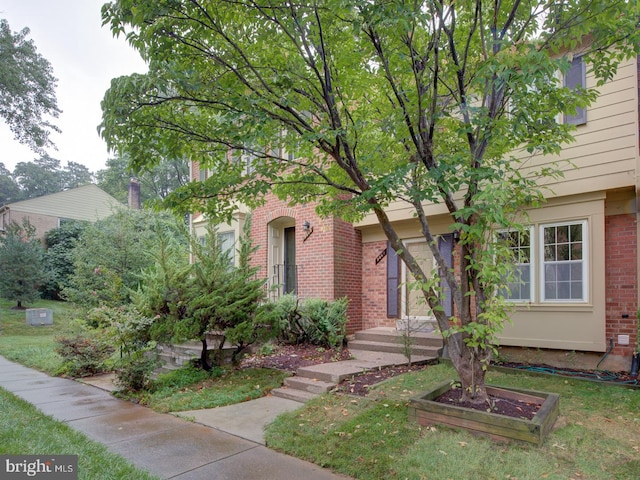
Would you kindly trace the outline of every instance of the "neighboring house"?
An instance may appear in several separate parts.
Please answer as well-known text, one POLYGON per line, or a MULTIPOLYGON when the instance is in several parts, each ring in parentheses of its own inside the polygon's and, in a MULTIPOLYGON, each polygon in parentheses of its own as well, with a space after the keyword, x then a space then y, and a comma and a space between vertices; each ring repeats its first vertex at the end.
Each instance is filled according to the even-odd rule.
MULTIPOLYGON (((576 123, 575 142, 565 147, 558 159, 571 161, 563 166, 564 178, 546 181, 550 191, 547 202, 543 207, 529 211, 530 225, 528 232, 515 237, 522 262, 517 266, 524 283, 510 293, 517 306, 511 320, 499 338, 501 345, 597 352, 604 352, 612 345, 611 356, 630 356, 637 342, 638 280, 638 257, 637 194, 640 174, 638 93, 640 86, 638 71, 640 63, 635 59, 623 63, 614 79, 600 88, 600 96, 590 108, 558 120, 576 123)), ((336 218, 322 219, 315 214, 313 205, 291 207, 273 197, 268 197, 266 204, 252 212, 252 235, 258 249, 253 259, 270 285, 280 285, 273 295, 292 292, 302 297, 320 297, 326 299, 350 297, 348 332, 379 326, 394 326, 399 319, 430 319, 430 312, 415 292, 406 288, 407 272, 391 249, 373 214, 352 225, 336 218)), ((432 260, 418 223, 400 202, 386 209, 407 247, 428 265, 432 260)), ((451 221, 443 205, 426 205, 430 223, 439 238, 441 251, 455 266, 455 241, 449 228, 451 221)), ((595 80, 587 75, 580 59, 576 59, 566 79, 568 87, 585 82, 590 88, 595 80)), ((197 163, 192 163, 191 178, 198 181, 200 173, 197 163)), ((537 156, 530 159, 532 163, 549 162, 548 157, 537 156)), ((228 225, 226 229, 238 235, 240 227, 228 225)), ((199 217, 194 220, 194 227, 206 221, 199 217)))
POLYGON ((47 231, 58 227, 67 220, 77 220, 93 222, 111 215, 115 209, 124 207, 121 203, 95 185, 90 184, 84 186, 48 195, 9 204, 0 207, 0 230, 4 230, 11 222, 21 223, 25 217, 36 228, 36 237, 43 239, 47 231))

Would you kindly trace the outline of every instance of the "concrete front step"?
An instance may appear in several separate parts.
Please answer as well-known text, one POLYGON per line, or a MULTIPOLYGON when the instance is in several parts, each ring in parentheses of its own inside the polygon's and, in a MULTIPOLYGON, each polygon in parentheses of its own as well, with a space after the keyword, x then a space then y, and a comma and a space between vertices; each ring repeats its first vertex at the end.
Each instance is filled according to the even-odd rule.
POLYGON ((271 390, 271 394, 276 397, 283 398, 299 402, 304 403, 320 395, 319 393, 312 393, 304 390, 300 390, 293 388, 282 387, 271 390))
POLYGON ((336 383, 322 381, 314 378, 309 378, 297 376, 289 377, 284 380, 284 386, 290 389, 295 389, 305 391, 316 394, 321 394, 329 391, 336 387, 336 383))
MULTIPOLYGON (((403 365, 408 364, 408 359, 404 354, 383 352, 366 350, 359 350, 351 348, 349 351, 354 358, 360 360, 373 362, 376 364, 384 364, 385 366, 394 365, 403 365)), ((411 362, 417 364, 433 363, 437 362, 439 357, 431 355, 427 356, 417 355, 411 355, 411 362)))
MULTIPOLYGON (((348 343, 349 350, 365 350, 390 353, 404 354, 405 348, 401 343, 360 340, 353 340, 348 343)), ((411 354, 418 356, 428 356, 437 357, 439 354, 442 346, 430 346, 414 344, 411 347, 411 354)))
MULTIPOLYGON (((355 337, 355 341, 362 341, 388 343, 396 343, 401 345, 403 341, 402 332, 393 328, 381 327, 378 327, 356 332, 355 337)), ((411 332, 410 337, 414 346, 430 346, 438 348, 442 348, 443 344, 442 336, 436 332, 411 332)), ((352 341, 348 343, 351 346, 352 341)))
POLYGON ((388 365, 377 362, 362 360, 347 360, 342 361, 316 365, 300 368, 297 370, 296 375, 302 377, 313 379, 330 383, 338 384, 343 380, 364 372, 382 367, 388 365))
MULTIPOLYGON (((390 353, 375 351, 350 350, 351 354, 356 358, 349 360, 315 365, 298 369, 295 376, 286 379, 282 388, 272 390, 272 395, 297 401, 303 403, 316 396, 332 389, 343 380, 364 372, 389 366, 407 364, 407 358, 403 355, 396 353, 390 353)), ((418 355, 412 355, 412 363, 423 363, 437 361, 437 355, 422 356, 418 355)))

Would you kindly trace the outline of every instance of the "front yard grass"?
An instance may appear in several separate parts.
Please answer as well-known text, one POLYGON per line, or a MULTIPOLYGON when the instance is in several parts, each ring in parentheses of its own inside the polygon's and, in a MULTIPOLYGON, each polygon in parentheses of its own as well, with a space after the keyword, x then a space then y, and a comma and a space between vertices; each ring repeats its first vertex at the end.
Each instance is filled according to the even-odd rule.
POLYGON ((84 435, 74 430, 64 423, 56 421, 42 413, 32 405, 18 398, 0 387, 0 454, 7 455, 78 455, 78 479, 86 480, 133 479, 150 480, 159 478, 137 468, 120 456, 110 452, 105 446, 90 440, 84 435))
POLYGON ((239 403, 264 396, 274 388, 280 387, 283 381, 289 374, 279 370, 263 368, 253 368, 238 370, 214 368, 211 372, 207 372, 193 368, 185 368, 160 375, 150 392, 131 393, 123 394, 125 398, 133 399, 159 412, 175 412, 223 406, 239 403))
POLYGON ((54 376, 62 364, 62 359, 55 352, 55 337, 63 334, 68 330, 70 322, 75 318, 76 312, 74 305, 64 302, 39 300, 27 307, 32 308, 47 308, 53 310, 53 325, 47 326, 31 326, 26 323, 26 310, 15 310, 11 309, 16 303, 0 299, 0 354, 6 358, 21 364, 47 373, 54 376))
MULTIPOLYGON (((131 393, 120 395, 146 405, 159 412, 180 411, 229 405, 261 397, 267 394, 271 389, 279 387, 288 373, 274 369, 254 368, 241 370, 223 369, 216 368, 210 373, 192 368, 187 368, 160 376, 151 392, 131 393)), ((77 317, 76 307, 72 304, 63 302, 40 300, 29 306, 29 308, 49 308, 53 310, 53 326, 31 326, 26 323, 26 314, 24 310, 13 310, 14 302, 0 300, 0 354, 8 359, 55 376, 60 370, 62 359, 54 350, 56 346, 55 338, 68 332, 72 320, 77 317)))
POLYGON ((590 382, 560 378, 542 378, 520 373, 489 372, 488 383, 560 393, 560 416, 551 435, 542 447, 521 443, 496 443, 488 439, 444 427, 422 427, 407 420, 407 402, 409 398, 449 378, 455 378, 455 371, 447 365, 437 365, 415 373, 410 373, 391 379, 376 386, 368 398, 329 394, 309 402, 300 410, 281 415, 266 430, 266 440, 268 446, 357 478, 366 479, 448 479, 471 478, 496 479, 636 479, 640 469, 640 391, 590 382))

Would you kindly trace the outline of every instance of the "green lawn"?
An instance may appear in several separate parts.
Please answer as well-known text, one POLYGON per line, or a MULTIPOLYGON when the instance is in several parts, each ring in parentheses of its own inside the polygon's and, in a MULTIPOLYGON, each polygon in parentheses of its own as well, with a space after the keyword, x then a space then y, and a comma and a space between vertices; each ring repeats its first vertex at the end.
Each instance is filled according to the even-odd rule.
POLYGON ((306 404, 303 409, 280 416, 267 430, 266 437, 268 446, 357 478, 366 479, 458 479, 467 478, 490 479, 637 479, 640 471, 640 391, 576 380, 530 376, 526 374, 490 372, 489 379, 491 383, 559 393, 561 397, 561 414, 551 435, 542 447, 521 443, 500 443, 444 427, 422 427, 407 420, 407 402, 409 398, 444 380, 456 377, 453 368, 438 364, 421 372, 403 375, 378 385, 370 397, 365 399, 341 395, 328 394, 306 404))
POLYGON ((26 323, 26 314, 24 310, 15 310, 11 309, 16 303, 0 299, 0 355, 24 365, 53 375, 59 368, 62 362, 60 357, 54 351, 55 346, 54 338, 66 332, 71 322, 76 316, 76 311, 73 305, 63 302, 40 300, 27 307, 32 308, 48 308, 53 310, 53 326, 31 326, 26 323))
POLYGON ((176 371, 161 375, 154 383, 154 387, 151 392, 135 393, 127 394, 125 398, 130 398, 159 412, 175 412, 207 408, 212 408, 239 403, 264 396, 274 388, 280 387, 283 381, 289 374, 279 370, 263 368, 254 368, 239 370, 215 369, 210 372, 206 372, 192 368, 184 368, 176 371))
POLYGON ((78 478, 88 480, 138 479, 145 480, 159 478, 136 468, 122 457, 108 451, 106 447, 90 440, 84 435, 74 430, 64 423, 56 421, 42 413, 33 406, 1 388, 0 390, 0 454, 15 455, 65 455, 78 455, 78 478))

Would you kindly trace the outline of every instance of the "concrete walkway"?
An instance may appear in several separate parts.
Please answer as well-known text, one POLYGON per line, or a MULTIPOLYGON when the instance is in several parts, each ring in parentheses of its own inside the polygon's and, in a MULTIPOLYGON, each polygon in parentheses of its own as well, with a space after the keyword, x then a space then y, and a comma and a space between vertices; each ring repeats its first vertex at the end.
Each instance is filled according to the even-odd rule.
POLYGON ((298 408, 301 404, 283 399, 260 400, 206 411, 207 419, 196 419, 197 412, 182 412, 186 416, 191 415, 196 421, 219 426, 214 428, 178 418, 172 415, 156 413, 147 408, 113 397, 108 391, 72 380, 53 377, 7 360, 0 355, 0 386, 34 405, 43 412, 83 433, 93 440, 105 444, 110 450, 123 456, 137 466, 165 479, 221 479, 230 480, 241 479, 318 480, 347 478, 330 472, 315 465, 271 450, 263 446, 262 425, 282 411, 298 408))

